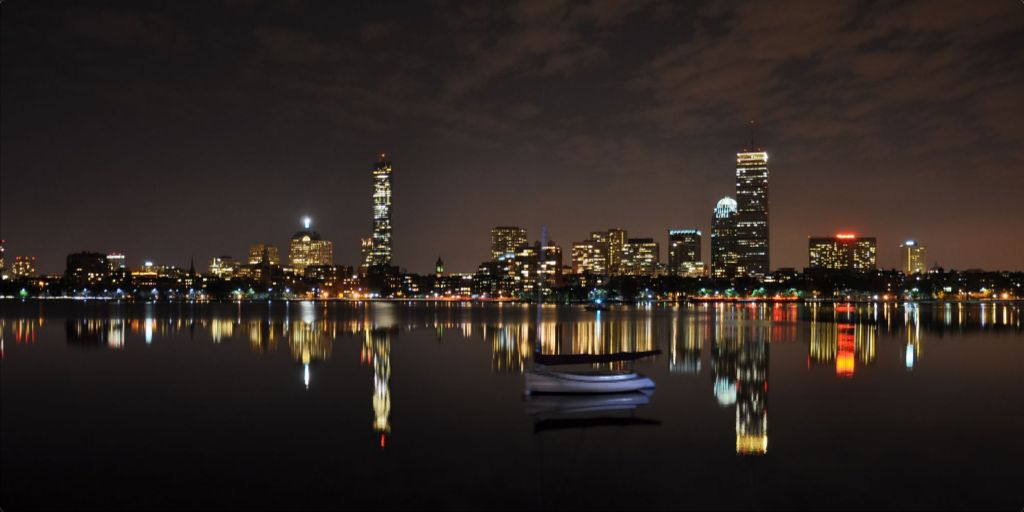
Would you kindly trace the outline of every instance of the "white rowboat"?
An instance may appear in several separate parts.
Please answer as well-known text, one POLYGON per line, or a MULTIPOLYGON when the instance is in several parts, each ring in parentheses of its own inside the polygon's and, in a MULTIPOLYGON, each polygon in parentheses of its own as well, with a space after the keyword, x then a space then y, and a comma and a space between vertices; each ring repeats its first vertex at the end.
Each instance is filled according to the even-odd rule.
POLYGON ((527 372, 525 376, 526 384, 526 394, 543 393, 572 393, 583 394, 622 393, 631 392, 654 388, 655 384, 652 380, 641 374, 633 372, 608 372, 604 371, 560 372, 543 369, 535 369, 527 372))

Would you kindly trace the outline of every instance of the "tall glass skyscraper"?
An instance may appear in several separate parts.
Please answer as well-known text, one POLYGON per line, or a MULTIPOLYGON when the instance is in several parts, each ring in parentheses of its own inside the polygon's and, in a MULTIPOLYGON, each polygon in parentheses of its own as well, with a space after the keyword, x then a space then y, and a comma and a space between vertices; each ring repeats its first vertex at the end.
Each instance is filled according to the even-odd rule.
POLYGON ((736 243, 737 202, 729 197, 725 197, 718 201, 713 213, 711 239, 711 257, 712 277, 731 278, 736 276, 738 257, 736 243))
POLYGON ((386 266, 391 264, 392 254, 391 240, 392 232, 391 206, 392 202, 392 163, 383 152, 373 170, 373 217, 374 221, 372 239, 372 245, 370 249, 370 264, 374 266, 386 266))
POLYGON ((692 229, 669 229, 669 246, 668 250, 669 270, 673 275, 693 275, 698 269, 703 272, 703 266, 701 262, 701 244, 702 234, 700 230, 692 229))
POLYGON ((759 148, 753 148, 737 154, 736 181, 737 222, 736 237, 738 256, 737 273, 741 275, 763 277, 770 272, 769 248, 768 154, 759 148))
POLYGON ((901 267, 904 273, 908 275, 927 272, 926 261, 926 248, 913 240, 906 240, 900 247, 901 267))

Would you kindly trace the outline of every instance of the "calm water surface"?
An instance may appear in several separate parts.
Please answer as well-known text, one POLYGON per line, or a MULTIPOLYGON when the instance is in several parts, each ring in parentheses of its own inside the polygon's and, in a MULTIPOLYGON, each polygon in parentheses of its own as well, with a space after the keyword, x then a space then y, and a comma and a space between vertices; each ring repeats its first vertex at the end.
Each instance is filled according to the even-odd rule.
POLYGON ((594 314, 580 308, 501 305, 358 304, 291 302, 204 305, 42 301, 0 302, 3 357, 0 367, 0 506, 6 508, 521 508, 1011 508, 1024 507, 1024 309, 1019 305, 719 305, 630 307, 594 314), (635 365, 657 382, 656 392, 596 403, 585 398, 523 397, 523 372, 536 345, 548 353, 591 353, 659 349, 663 354, 635 365))

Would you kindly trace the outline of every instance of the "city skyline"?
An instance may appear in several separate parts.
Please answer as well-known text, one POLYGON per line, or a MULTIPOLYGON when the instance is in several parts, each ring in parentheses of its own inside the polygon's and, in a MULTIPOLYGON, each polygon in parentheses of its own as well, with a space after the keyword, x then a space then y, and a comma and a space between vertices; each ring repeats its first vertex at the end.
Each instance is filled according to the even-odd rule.
MULTIPOLYGON (((736 277, 749 276, 761 279, 777 269, 800 269, 821 267, 814 245, 827 240, 858 239, 856 233, 838 233, 824 237, 810 235, 806 238, 812 247, 805 266, 773 267, 769 264, 771 252, 767 241, 770 223, 768 217, 768 153, 765 148, 753 145, 753 121, 751 121, 751 143, 737 153, 736 185, 735 196, 746 197, 746 214, 742 216, 735 200, 726 195, 715 204, 710 224, 711 244, 707 250, 701 250, 702 231, 698 229, 669 229, 664 252, 657 238, 649 237, 624 239, 628 229, 611 228, 620 238, 617 251, 628 251, 631 244, 646 243, 644 259, 650 267, 642 271, 625 269, 625 275, 653 275, 660 272, 698 277, 736 277), (695 245, 685 257, 678 253, 684 237, 695 237, 685 243, 695 245), (725 264, 723 258, 734 258, 735 262, 725 264), (724 219, 730 219, 730 227, 723 227, 724 219), (690 267, 681 266, 684 261, 691 263, 690 267), (716 263, 723 268, 716 271, 716 263)), ((381 153, 372 168, 372 236, 360 238, 361 254, 359 262, 349 267, 359 267, 361 275, 369 267, 387 267, 392 265, 392 163, 385 153, 381 153)), ((301 217, 302 229, 289 238, 288 265, 301 275, 308 264, 346 267, 345 262, 333 261, 333 243, 311 229, 312 219, 308 214, 301 217)), ((616 275, 620 273, 609 254, 600 255, 595 268, 592 255, 576 255, 577 250, 616 252, 615 245, 609 246, 604 232, 592 231, 590 239, 570 245, 570 261, 564 264, 565 272, 616 275), (577 261, 586 262, 581 268, 577 261)), ((490 233, 490 262, 513 258, 519 249, 530 246, 529 229, 518 226, 495 226, 490 233)), ((260 243, 249 245, 249 264, 254 265, 269 257, 271 265, 279 265, 277 245, 260 243), (262 255, 269 249, 274 255, 262 255)), ((36 269, 36 256, 13 256, 12 276, 44 275, 36 269)), ((906 244, 914 245, 915 241, 909 239, 898 246, 898 263, 891 267, 877 265, 875 237, 871 237, 871 268, 907 268, 906 244)), ((221 264, 241 260, 223 251, 220 256, 208 256, 210 273, 218 275, 221 264)), ((116 250, 109 253, 119 258, 122 268, 142 268, 153 264, 154 257, 147 255, 134 266, 126 264, 124 254, 116 250)), ((930 268, 923 247, 919 247, 917 264, 924 272, 930 268)), ((0 268, 4 268, 6 240, 0 239, 0 268)), ((547 244, 547 226, 542 226, 542 237, 547 244)), ((475 269, 454 274, 470 274, 483 268, 479 265, 475 269)), ((552 240, 550 245, 561 253, 561 246, 552 240)), ((189 266, 193 266, 195 256, 191 254, 189 266)), ((556 273, 563 273, 561 264, 556 273)), ((405 270, 405 265, 394 265, 405 270)))
POLYGON ((1024 0, 390 0, 376 3, 322 0, 0 0, 0 478, 0 509, 186 508, 331 510, 482 509, 536 510, 871 509, 1019 509, 1024 406, 1011 399, 1024 393, 1024 93, 1024 0))
MULTIPOLYGON (((914 238, 929 246, 927 266, 1019 270, 1024 259, 1024 239, 1005 235, 1024 223, 1016 198, 1024 187, 1024 157, 1016 124, 1024 110, 1015 86, 1024 75, 1014 51, 1024 33, 1017 3, 910 3, 888 6, 808 3, 777 8, 799 14, 776 20, 759 5, 538 2, 489 6, 412 4, 401 13, 375 7, 267 5, 241 23, 230 5, 210 5, 202 17, 180 5, 4 4, 2 93, 4 149, 0 158, 0 236, 8 241, 8 256, 36 256, 39 271, 56 272, 66 254, 77 250, 121 251, 134 263, 147 258, 181 266, 224 253, 239 255, 260 239, 284 247, 297 219, 310 214, 324 238, 335 242, 335 262, 353 266, 360 261, 360 239, 370 234, 367 162, 383 151, 396 159, 393 262, 414 272, 428 273, 439 254, 453 271, 470 272, 487 257, 487 232, 495 225, 523 225, 536 237, 543 225, 565 250, 592 230, 617 226, 666 246, 665 230, 685 225, 711 233, 708 209, 722 196, 734 196, 734 155, 748 142, 747 121, 758 120, 756 143, 771 151, 771 268, 803 267, 809 235, 850 232, 878 237, 880 268, 899 267, 899 242, 914 238), (751 74, 738 83, 729 62, 751 74)), ((710 262, 710 243, 705 243, 701 260, 710 262)))

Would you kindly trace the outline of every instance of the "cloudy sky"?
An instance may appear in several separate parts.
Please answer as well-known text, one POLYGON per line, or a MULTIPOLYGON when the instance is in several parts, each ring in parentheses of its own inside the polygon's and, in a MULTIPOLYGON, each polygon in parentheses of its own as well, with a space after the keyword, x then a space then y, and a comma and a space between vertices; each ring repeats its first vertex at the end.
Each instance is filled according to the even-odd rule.
POLYGON ((395 262, 411 271, 427 272, 440 254, 452 271, 472 271, 488 254, 490 226, 523 225, 536 240, 543 225, 565 250, 592 230, 617 227, 661 241, 663 260, 668 228, 709 228, 715 201, 734 192, 734 154, 749 142, 748 120, 757 120, 756 143, 770 151, 771 266, 806 266, 807 236, 849 231, 878 238, 880 266, 896 266, 899 242, 914 237, 929 247, 929 261, 950 268, 1024 269, 1024 4, 1020 0, 945 2, 753 2, 749 3, 609 1, 445 2, 53 2, 8 0, 1 5, 0 234, 7 242, 7 255, 37 255, 42 272, 60 272, 65 254, 79 250, 124 251, 129 261, 202 266, 214 254, 244 256, 250 243, 264 241, 284 246, 306 214, 335 246, 336 264, 359 264, 359 239, 371 232, 370 169, 378 153, 387 152, 394 162, 395 262))

